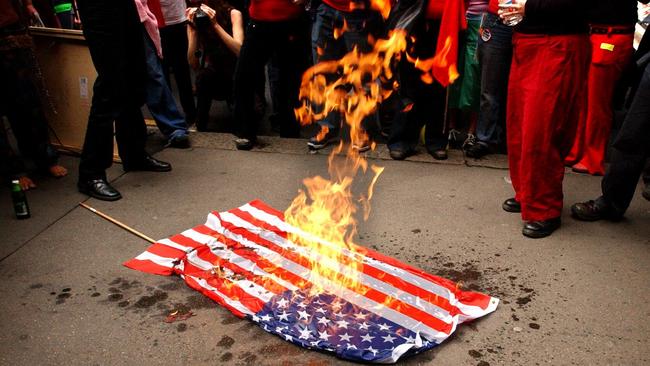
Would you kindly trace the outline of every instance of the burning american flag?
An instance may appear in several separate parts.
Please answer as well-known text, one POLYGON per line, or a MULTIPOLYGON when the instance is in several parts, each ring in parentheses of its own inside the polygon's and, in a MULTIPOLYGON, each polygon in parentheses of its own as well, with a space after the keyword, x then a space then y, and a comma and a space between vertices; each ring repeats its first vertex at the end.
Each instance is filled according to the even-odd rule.
POLYGON ((224 212, 210 212, 206 223, 157 242, 137 257, 125 263, 126 267, 161 275, 179 274, 189 285, 241 317, 255 322, 266 331, 302 347, 333 352, 340 358, 381 363, 392 363, 403 357, 433 348, 449 337, 460 323, 481 317, 495 310, 499 300, 478 292, 464 291, 454 282, 435 276, 369 249, 352 244, 335 252, 324 250, 331 244, 320 239, 321 249, 318 254, 308 243, 318 239, 285 221, 284 214, 259 201, 253 201, 243 206, 224 212), (313 270, 316 259, 322 265, 327 264, 331 271, 313 270))

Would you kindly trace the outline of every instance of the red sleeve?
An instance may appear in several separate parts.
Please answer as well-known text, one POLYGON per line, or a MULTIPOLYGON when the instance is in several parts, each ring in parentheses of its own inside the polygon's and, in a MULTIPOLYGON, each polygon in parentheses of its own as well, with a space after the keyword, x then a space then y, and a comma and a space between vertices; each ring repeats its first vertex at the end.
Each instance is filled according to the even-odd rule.
POLYGON ((148 0, 147 5, 149 9, 154 15, 157 21, 159 29, 165 26, 165 23, 160 3, 160 0, 148 0))

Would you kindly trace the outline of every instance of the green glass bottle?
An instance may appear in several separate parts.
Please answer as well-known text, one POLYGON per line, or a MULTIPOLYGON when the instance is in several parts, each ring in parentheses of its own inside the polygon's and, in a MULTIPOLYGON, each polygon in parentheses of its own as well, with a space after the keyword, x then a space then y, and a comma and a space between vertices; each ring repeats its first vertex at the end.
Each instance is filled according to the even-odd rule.
POLYGON ((15 215, 16 215, 17 219, 26 219, 31 217, 31 216, 25 193, 20 186, 19 180, 12 180, 12 197, 15 215))

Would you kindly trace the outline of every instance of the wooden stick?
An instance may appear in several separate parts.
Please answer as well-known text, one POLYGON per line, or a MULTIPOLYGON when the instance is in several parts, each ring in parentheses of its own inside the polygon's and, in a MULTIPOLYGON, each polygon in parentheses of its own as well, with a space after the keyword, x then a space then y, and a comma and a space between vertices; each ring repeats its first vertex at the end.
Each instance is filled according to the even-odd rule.
POLYGON ((124 229, 141 238, 150 242, 151 243, 155 243, 155 240, 136 230, 117 220, 105 214, 86 204, 80 201, 79 205, 87 209, 103 218, 112 223, 124 229))

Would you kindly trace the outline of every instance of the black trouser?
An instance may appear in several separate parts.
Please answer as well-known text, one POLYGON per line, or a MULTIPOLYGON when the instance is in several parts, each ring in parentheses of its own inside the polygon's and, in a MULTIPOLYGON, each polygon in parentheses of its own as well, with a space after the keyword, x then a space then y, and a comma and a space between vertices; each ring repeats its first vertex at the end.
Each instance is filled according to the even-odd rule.
POLYGON ((229 105, 232 101, 232 90, 233 86, 232 73, 232 68, 217 67, 210 65, 199 70, 196 75, 197 112, 197 127, 199 131, 205 130, 209 120, 209 116, 212 100, 228 101, 229 105), (230 76, 228 72, 226 69, 230 69, 230 76))
POLYGON ((639 85, 629 110, 614 143, 610 160, 610 165, 602 181, 603 200, 613 209, 615 214, 622 216, 627 209, 633 197, 637 185, 646 165, 646 161, 650 154, 650 66, 646 66, 639 85))
POLYGON ((197 116, 197 112, 192 89, 189 65, 187 58, 188 43, 186 26, 185 22, 180 24, 170 25, 160 29, 160 33, 163 53, 163 57, 162 61, 164 74, 168 84, 171 86, 169 71, 172 70, 179 90, 180 102, 187 120, 189 124, 194 123, 197 116))
POLYGON ((105 177, 105 170, 112 164, 113 154, 113 123, 115 120, 115 134, 121 159, 124 164, 129 164, 143 158, 145 154, 146 127, 140 108, 144 100, 144 88, 146 69, 139 17, 133 1, 93 0, 78 0, 79 11, 84 28, 84 33, 94 65, 98 74, 93 90, 93 96, 80 165, 79 181, 105 177))
MULTIPOLYGON (((48 126, 42 108, 39 91, 34 81, 35 57, 32 48, 16 48, 14 49, 0 51, 0 115, 6 115, 9 121, 20 151, 23 156, 33 159, 38 168, 44 170, 57 163, 58 155, 49 143, 48 126)), ((19 160, 15 160, 10 169, 12 174, 23 173, 24 167, 19 160)), ((8 144, 2 149, 5 153, 10 148, 8 144)), ((3 160, 6 154, 2 153, 3 160)))
POLYGON ((277 95, 280 105, 277 112, 280 125, 280 136, 285 137, 298 137, 300 128, 293 113, 293 108, 296 104, 300 85, 301 76, 306 67, 305 56, 309 51, 308 34, 308 26, 303 18, 294 20, 277 22, 263 22, 251 20, 246 28, 245 39, 242 46, 236 69, 234 89, 235 101, 234 122, 238 136, 252 141, 256 139, 258 124, 258 120, 255 116, 254 99, 257 81, 264 71, 264 66, 275 52, 277 61, 279 76, 277 95))
MULTIPOLYGON (((424 83, 421 79, 422 73, 403 57, 398 66, 399 92, 399 101, 398 106, 399 110, 396 114, 392 124, 388 144, 390 149, 413 149, 417 143, 420 129, 425 123, 425 144, 428 150, 445 149, 447 142, 444 133, 444 118, 446 97, 444 88, 436 80, 431 84, 424 83)), ((439 21, 423 20, 413 28, 412 35, 415 39, 412 56, 423 60, 434 56, 440 25, 439 21)))

